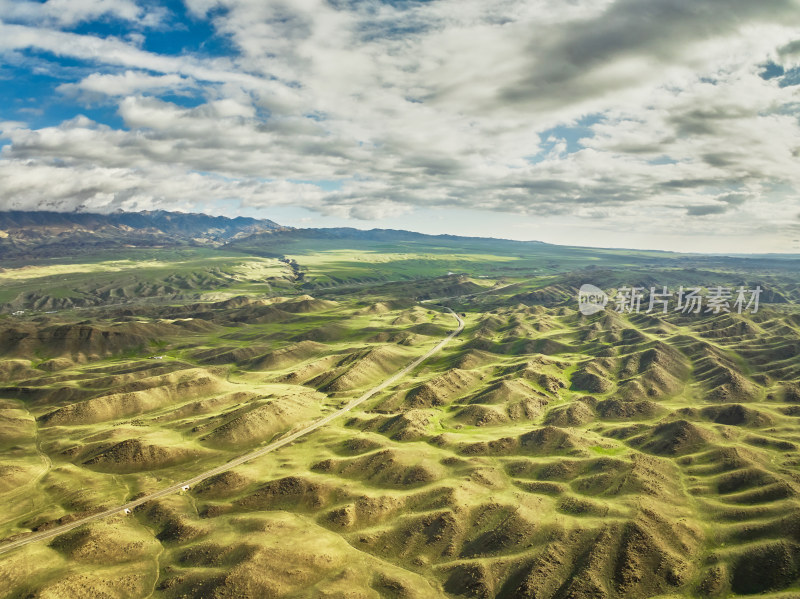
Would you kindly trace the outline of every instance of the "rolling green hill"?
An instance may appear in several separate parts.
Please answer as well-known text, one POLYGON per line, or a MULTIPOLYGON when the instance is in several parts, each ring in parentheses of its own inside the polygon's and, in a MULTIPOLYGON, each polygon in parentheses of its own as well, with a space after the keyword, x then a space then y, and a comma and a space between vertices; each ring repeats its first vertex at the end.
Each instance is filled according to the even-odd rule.
POLYGON ((724 257, 561 247, 542 244, 379 231, 277 229, 215 244, 128 248, 4 262, 0 304, 0 597, 497 597, 501 598, 792 597, 800 595, 800 461, 800 314, 796 257, 724 257), (335 421, 283 448, 209 478, 183 492, 150 499, 127 515, 121 513, 3 553, 3 543, 26 538, 150 494, 221 465, 331 414, 425 354, 455 328, 445 305, 461 314, 466 328, 440 352, 335 421), (758 312, 615 312, 614 293, 627 286, 712 287, 763 287, 758 312), (587 282, 609 292, 612 302, 589 317, 578 312, 577 292, 587 282))

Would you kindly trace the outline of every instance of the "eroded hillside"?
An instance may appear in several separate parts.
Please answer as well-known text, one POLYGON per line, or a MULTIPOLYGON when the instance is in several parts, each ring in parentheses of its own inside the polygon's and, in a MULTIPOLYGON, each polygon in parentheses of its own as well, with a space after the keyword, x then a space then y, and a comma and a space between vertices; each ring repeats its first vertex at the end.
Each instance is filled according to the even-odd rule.
MULTIPOLYGON (((277 452, 212 477, 187 491, 144 503, 129 516, 118 515, 0 556, 4 596, 189 597, 514 597, 569 598, 682 596, 725 597, 765 593, 788 598, 800 590, 800 480, 796 447, 800 441, 800 317, 791 305, 768 303, 756 314, 580 314, 570 302, 575 290, 568 280, 543 286, 448 278, 413 284, 416 298, 441 297, 465 316, 466 329, 439 355, 343 417, 277 452)), ((385 284, 374 289, 310 295, 240 297, 217 302, 99 309, 90 312, 29 315, 3 319, 0 406, 2 537, 16 539, 145 495, 230 460, 321 417, 400 370, 453 330, 453 319, 434 304, 409 300, 409 284, 385 284)))

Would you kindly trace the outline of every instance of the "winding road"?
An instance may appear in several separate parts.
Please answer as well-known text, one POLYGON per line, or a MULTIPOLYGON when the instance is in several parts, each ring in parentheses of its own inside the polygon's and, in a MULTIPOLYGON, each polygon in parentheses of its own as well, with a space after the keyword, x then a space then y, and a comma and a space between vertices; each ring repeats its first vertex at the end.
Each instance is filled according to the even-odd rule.
POLYGON ((301 429, 267 445, 188 479, 119 506, 105 510, 48 530, 34 533, 0 546, 0 554, 6 553, 32 543, 55 537, 86 524, 124 513, 150 501, 164 497, 180 491, 185 487, 191 487, 205 480, 269 453, 273 452, 322 427, 356 407, 395 383, 429 358, 437 353, 453 338, 463 330, 464 323, 461 317, 451 309, 443 306, 458 322, 458 326, 436 345, 424 354, 384 381, 346 404, 341 408, 301 429))

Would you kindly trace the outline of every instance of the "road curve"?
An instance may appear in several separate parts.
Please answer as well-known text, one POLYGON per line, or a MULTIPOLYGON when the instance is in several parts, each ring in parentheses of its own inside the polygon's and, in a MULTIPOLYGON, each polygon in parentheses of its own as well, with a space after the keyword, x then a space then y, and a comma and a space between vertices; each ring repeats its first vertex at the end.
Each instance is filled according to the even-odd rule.
POLYGON ((390 377, 341 408, 301 429, 267 445, 188 479, 124 504, 45 531, 34 533, 9 543, 0 546, 0 555, 29 544, 57 536, 86 524, 107 518, 114 515, 124 513, 126 509, 131 510, 145 503, 180 491, 185 486, 191 487, 209 478, 283 447, 331 422, 369 399, 377 393, 392 385, 426 360, 441 350, 449 341, 463 330, 464 323, 461 317, 448 307, 444 307, 458 322, 458 326, 436 345, 424 354, 390 377))

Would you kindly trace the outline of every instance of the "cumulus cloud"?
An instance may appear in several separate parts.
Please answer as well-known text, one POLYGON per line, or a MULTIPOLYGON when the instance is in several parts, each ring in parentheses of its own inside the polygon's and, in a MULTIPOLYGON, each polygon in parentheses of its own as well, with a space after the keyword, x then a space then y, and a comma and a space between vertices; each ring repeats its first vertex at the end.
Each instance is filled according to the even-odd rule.
POLYGON ((88 101, 109 96, 134 96, 145 92, 154 93, 180 93, 195 86, 194 80, 177 74, 153 75, 143 71, 126 70, 123 74, 111 74, 93 73, 76 83, 65 83, 58 86, 56 90, 67 95, 81 96, 88 101))
POLYGON ((159 24, 166 12, 165 8, 150 6, 146 7, 138 5, 134 0, 49 0, 42 2, 23 0, 0 0, 0 14, 4 20, 67 27, 104 17, 111 17, 145 26, 153 26, 159 24))
POLYGON ((79 75, 65 71, 58 93, 90 105, 98 100, 114 103, 124 127, 113 127, 77 114, 62 122, 35 128, 17 122, 2 124, 0 166, 8 175, 0 192, 14 206, 90 207, 97 210, 149 206, 171 207, 233 199, 245 206, 299 205, 324 214, 367 220, 396 217, 416 209, 437 206, 522 214, 590 223, 596 228, 670 231, 680 236, 772 227, 790 231, 782 216, 797 199, 800 176, 795 164, 800 153, 799 103, 791 75, 800 54, 800 6, 796 0, 575 0, 438 0, 434 2, 383 3, 348 0, 188 0, 187 7, 194 19, 208 19, 227 49, 224 54, 148 52, 140 40, 60 31, 66 24, 110 15, 133 24, 146 18, 140 6, 128 0, 78 2, 62 21, 24 16, 53 9, 54 0, 37 7, 0 1, 0 52, 7 56, 63 56, 84 65, 79 75), (780 65, 777 76, 764 77, 764 64, 780 65), (173 97, 182 93, 193 100, 182 104, 173 97))

